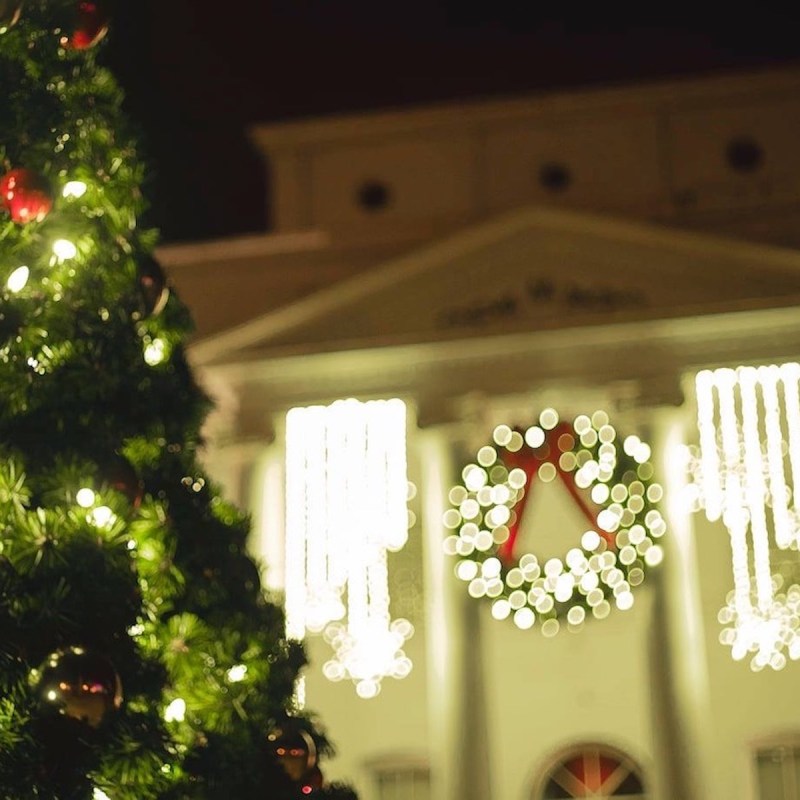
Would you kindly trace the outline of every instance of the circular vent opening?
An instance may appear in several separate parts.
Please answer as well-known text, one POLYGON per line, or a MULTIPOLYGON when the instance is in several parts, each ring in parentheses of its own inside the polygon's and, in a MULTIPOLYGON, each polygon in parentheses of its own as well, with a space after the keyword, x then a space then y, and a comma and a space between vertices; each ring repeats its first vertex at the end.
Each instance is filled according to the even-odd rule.
POLYGON ((744 173, 754 172, 763 166, 764 158, 764 151, 760 144, 754 139, 750 137, 736 137, 729 142, 726 149, 726 160, 731 169, 737 172, 744 173))
POLYGON ((366 211, 373 212, 381 211, 389 205, 391 198, 391 192, 388 186, 384 183, 377 181, 367 181, 358 189, 357 196, 357 201, 359 206, 366 211))
POLYGON ((569 187, 572 181, 572 177, 569 169, 566 165, 556 162, 550 162, 545 164, 540 168, 539 175, 539 182, 546 190, 555 193, 564 191, 569 187))

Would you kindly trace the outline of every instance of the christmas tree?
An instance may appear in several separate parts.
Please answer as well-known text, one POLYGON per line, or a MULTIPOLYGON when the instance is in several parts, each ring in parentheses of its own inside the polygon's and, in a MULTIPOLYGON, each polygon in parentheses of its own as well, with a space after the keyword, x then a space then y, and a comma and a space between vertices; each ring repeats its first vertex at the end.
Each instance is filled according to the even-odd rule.
POLYGON ((301 644, 286 640, 282 608, 264 598, 256 565, 246 554, 247 518, 224 501, 200 467, 201 428, 210 404, 194 379, 183 350, 192 322, 152 254, 157 235, 141 227, 143 166, 121 110, 121 90, 100 61, 109 19, 103 3, 69 0, 0 0, 0 796, 13 800, 284 799, 305 797, 354 798, 346 787, 324 785, 318 761, 331 751, 315 721, 294 703, 297 678, 306 658, 301 644))

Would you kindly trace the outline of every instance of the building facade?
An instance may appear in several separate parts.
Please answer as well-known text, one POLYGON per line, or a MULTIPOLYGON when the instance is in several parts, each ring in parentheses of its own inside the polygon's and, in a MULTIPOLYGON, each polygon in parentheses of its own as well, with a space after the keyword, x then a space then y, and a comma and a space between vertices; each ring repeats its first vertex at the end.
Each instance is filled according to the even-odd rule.
MULTIPOLYGON (((800 356, 800 71, 779 71, 264 126, 251 131, 272 179, 274 219, 269 235, 162 249, 161 259, 199 326, 190 356, 218 407, 209 424, 208 468, 254 516, 253 551, 265 560, 264 583, 277 594, 292 590, 290 532, 299 508, 287 491, 294 450, 320 438, 288 432, 287 412, 354 398, 364 403, 395 398, 405 402, 405 459, 410 483, 408 542, 386 558, 391 617, 409 619, 415 631, 402 647, 414 666, 406 677, 383 679, 380 695, 363 700, 350 680, 332 682, 322 673, 332 649, 325 637, 310 634, 304 701, 325 719, 338 750, 327 777, 352 781, 363 800, 534 800, 571 797, 713 800, 800 800, 800 663, 755 671, 720 641, 735 577, 730 515, 711 521, 689 501, 699 472, 688 469, 687 447, 702 445, 696 375, 701 371, 795 362, 800 356), (498 426, 549 431, 541 413, 553 410, 567 422, 586 416, 649 445, 654 478, 664 490, 647 496, 667 524, 650 564, 643 547, 630 557, 648 574, 629 589, 633 599, 581 623, 546 627, 547 605, 530 628, 455 573, 495 551, 446 553, 452 493, 498 426)), ((536 553, 541 566, 581 548, 587 525, 572 478, 534 485, 529 472, 525 513, 515 506, 517 548, 536 553)), ((770 545, 776 593, 800 580, 798 551, 770 545)), ((793 460, 787 424, 783 426, 783 462, 793 460)), ((622 558, 619 538, 601 547, 622 558)), ((552 473, 563 478, 569 470, 552 461, 552 473)), ((776 413, 790 417, 788 399, 776 413)))

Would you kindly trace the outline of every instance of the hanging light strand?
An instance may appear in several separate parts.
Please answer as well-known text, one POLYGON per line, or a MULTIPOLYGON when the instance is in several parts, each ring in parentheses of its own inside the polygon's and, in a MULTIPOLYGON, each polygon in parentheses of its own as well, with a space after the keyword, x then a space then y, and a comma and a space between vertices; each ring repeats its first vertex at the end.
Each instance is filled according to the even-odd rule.
POLYGON ((300 641, 304 638, 306 626, 305 613, 306 606, 305 553, 307 519, 306 514, 307 501, 306 492, 306 462, 305 443, 300 416, 292 410, 286 417, 286 491, 285 582, 285 608, 287 637, 300 641))
POLYGON ((714 374, 706 369, 696 375, 696 388, 698 415, 698 425, 701 449, 700 471, 701 483, 701 495, 704 501, 707 516, 712 521, 718 519, 722 515, 723 494, 720 480, 721 474, 714 419, 713 393, 714 389, 714 374))
POLYGON ((767 612, 773 601, 773 597, 769 551, 769 537, 764 502, 766 492, 764 482, 761 449, 759 439, 756 391, 756 375, 754 369, 741 369, 738 375, 741 399, 743 449, 745 476, 744 508, 740 507, 737 512, 749 519, 753 545, 753 557, 757 599, 759 610, 763 613, 767 612))
POLYGON ((796 523, 800 517, 800 466, 800 389, 800 364, 794 363, 781 365, 780 369, 784 390, 784 400, 788 433, 789 455, 792 477, 794 518, 799 534, 800 526, 796 523))
MULTIPOLYGON (((769 479, 770 499, 775 528, 775 537, 778 547, 785 549, 790 546, 796 534, 789 517, 787 502, 788 494, 784 469, 783 437, 777 383, 781 376, 778 366, 758 368, 758 381, 761 385, 764 404, 764 420, 766 432, 767 462, 769 479)), ((749 377, 756 371, 747 367, 746 373, 749 377)))
POLYGON ((781 669, 786 663, 785 649, 793 659, 800 658, 800 587, 791 586, 786 593, 778 594, 783 578, 771 574, 770 552, 771 538, 779 548, 798 547, 798 497, 794 488, 800 475, 800 406, 798 387, 800 365, 788 364, 780 366, 744 367, 699 372, 696 378, 698 424, 700 453, 694 469, 698 498, 710 520, 722 518, 730 534, 734 585, 726 608, 720 612, 720 621, 732 625, 721 632, 720 640, 731 647, 732 658, 740 660, 750 652, 752 669, 781 669), (787 471, 792 473, 791 489, 787 482, 787 471), (785 412, 781 414, 781 393, 785 412), (793 509, 788 504, 793 494, 793 509))
POLYGON ((325 406, 292 409, 287 416, 287 504, 298 506, 287 510, 287 631, 291 620, 292 630, 323 632, 335 655, 322 669, 331 680, 351 678, 360 697, 376 696, 383 676, 404 677, 412 667, 401 647, 414 630, 406 620, 391 621, 387 552, 400 549, 408 537, 406 439, 406 406, 399 399, 363 402, 351 399, 325 406), (305 588, 290 591, 288 580, 300 581, 305 588))

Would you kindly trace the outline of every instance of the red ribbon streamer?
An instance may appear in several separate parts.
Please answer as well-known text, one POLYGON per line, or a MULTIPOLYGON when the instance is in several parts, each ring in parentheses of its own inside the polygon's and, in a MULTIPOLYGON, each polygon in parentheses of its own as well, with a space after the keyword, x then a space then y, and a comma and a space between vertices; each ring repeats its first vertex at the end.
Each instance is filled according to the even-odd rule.
POLYGON ((498 549, 498 557, 507 564, 515 561, 514 552, 528 499, 539 469, 544 464, 550 462, 555 468, 557 474, 591 527, 611 545, 615 544, 613 534, 599 530, 597 519, 598 508, 589 502, 583 491, 576 485, 573 472, 562 469, 559 460, 563 452, 558 445, 559 438, 565 434, 574 438, 575 434, 568 423, 562 422, 545 433, 544 443, 535 449, 526 444, 517 452, 505 451, 503 462, 508 469, 520 468, 525 472, 526 481, 522 498, 513 509, 516 516, 514 522, 509 525, 509 537, 498 549))

